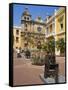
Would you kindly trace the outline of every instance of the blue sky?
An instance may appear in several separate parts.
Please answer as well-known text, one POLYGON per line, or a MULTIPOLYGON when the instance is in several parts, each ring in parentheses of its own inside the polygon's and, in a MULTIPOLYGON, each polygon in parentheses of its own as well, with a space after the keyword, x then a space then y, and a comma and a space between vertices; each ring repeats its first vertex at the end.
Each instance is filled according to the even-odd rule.
POLYGON ((35 19, 39 16, 41 16, 44 21, 47 15, 52 15, 54 13, 55 9, 58 9, 60 7, 48 6, 41 6, 27 5, 17 4, 13 4, 13 25, 16 26, 20 26, 21 24, 21 16, 25 9, 25 7, 27 7, 29 11, 32 16, 33 21, 35 19))

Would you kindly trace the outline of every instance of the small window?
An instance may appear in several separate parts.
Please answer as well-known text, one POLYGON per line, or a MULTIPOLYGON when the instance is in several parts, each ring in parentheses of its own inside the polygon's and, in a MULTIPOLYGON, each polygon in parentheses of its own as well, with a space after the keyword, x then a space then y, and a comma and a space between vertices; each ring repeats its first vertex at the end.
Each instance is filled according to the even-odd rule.
POLYGON ((40 49, 41 49, 41 42, 39 40, 37 43, 37 48, 40 49))
POLYGON ((21 32, 21 36, 23 36, 23 32, 21 32))
POLYGON ((24 47, 28 46, 28 42, 26 43, 24 43, 24 47))
POLYGON ((29 17, 27 17, 27 20, 29 20, 29 17))
POLYGON ((47 26, 46 33, 47 34, 49 33, 48 29, 49 30, 47 26))
POLYGON ((63 23, 60 24, 61 29, 63 29, 63 23))
POLYGON ((16 34, 19 35, 19 30, 16 30, 16 34))
POLYGON ((60 26, 60 30, 63 30, 63 20, 64 16, 62 16, 58 19, 60 26))
POLYGON ((27 31, 27 29, 24 30, 27 31))
POLYGON ((26 20, 26 17, 23 18, 26 20))
POLYGON ((27 27, 27 24, 25 24, 25 27, 27 27))
POLYGON ((19 37, 16 37, 16 43, 20 42, 19 41, 19 37))
POLYGON ((18 47, 15 48, 18 49, 18 47))

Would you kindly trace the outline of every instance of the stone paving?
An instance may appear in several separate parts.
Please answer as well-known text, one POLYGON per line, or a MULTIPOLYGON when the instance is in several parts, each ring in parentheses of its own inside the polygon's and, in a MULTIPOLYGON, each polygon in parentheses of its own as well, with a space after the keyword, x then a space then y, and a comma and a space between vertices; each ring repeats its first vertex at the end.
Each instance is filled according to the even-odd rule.
MULTIPOLYGON (((16 58, 16 55, 14 58, 14 63, 13 64, 14 68, 13 66, 14 71, 14 75, 13 80, 14 81, 13 84, 16 85, 33 85, 40 84, 44 84, 43 80, 40 78, 40 74, 44 73, 44 66, 45 65, 41 66, 32 65, 30 59, 22 58, 24 57, 20 58, 16 58)), ((65 61, 65 58, 59 57, 57 57, 56 60, 57 63, 59 63, 59 74, 61 75, 65 75, 65 63, 64 65, 65 61)))

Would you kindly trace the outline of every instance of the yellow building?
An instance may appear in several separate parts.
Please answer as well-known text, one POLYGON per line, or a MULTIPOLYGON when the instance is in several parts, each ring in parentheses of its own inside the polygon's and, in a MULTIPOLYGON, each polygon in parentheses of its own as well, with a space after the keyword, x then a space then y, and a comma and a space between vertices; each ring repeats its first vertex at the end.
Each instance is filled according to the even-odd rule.
POLYGON ((16 49, 20 48, 21 46, 21 27, 14 26, 13 29, 14 42, 12 43, 14 43, 13 48, 16 49))
MULTIPOLYGON (((48 16, 45 24, 46 24, 46 32, 45 30, 46 34, 46 40, 48 40, 52 38, 50 37, 54 37, 55 41, 60 40, 58 39, 64 38, 65 40, 65 8, 63 7, 59 8, 56 12, 56 9, 54 14, 52 15, 54 16, 48 16)), ((55 45, 55 51, 56 55, 60 55, 60 50, 58 51, 56 47, 56 43, 55 45)))
MULTIPOLYGON (((65 29, 66 31, 65 25, 65 21, 66 23, 65 19, 66 17, 65 16, 66 12, 65 14, 65 8, 61 7, 63 8, 61 8, 56 12, 56 16, 55 23, 56 21, 55 26, 56 24, 55 28, 55 32, 56 34, 55 39, 56 41, 62 38, 65 40, 65 29)), ((58 51, 56 47, 56 52, 58 56, 60 54, 60 50, 58 51)))
MULTIPOLYGON (((44 43, 50 39, 52 38, 50 37, 54 37, 55 41, 56 41, 61 38, 64 38, 65 40, 65 9, 66 8, 62 7, 57 10, 55 10, 54 14, 51 16, 47 16, 46 20, 44 22, 39 15, 36 19, 37 20, 32 20, 32 17, 27 8, 26 8, 21 17, 21 26, 19 27, 15 26, 13 27, 14 41, 14 49, 18 48, 22 48, 20 49, 25 50, 27 48, 32 49, 30 50, 36 49, 40 48, 38 47, 40 46, 44 43)), ((55 51, 56 55, 60 55, 60 51, 57 51, 57 49, 55 46, 55 51)))

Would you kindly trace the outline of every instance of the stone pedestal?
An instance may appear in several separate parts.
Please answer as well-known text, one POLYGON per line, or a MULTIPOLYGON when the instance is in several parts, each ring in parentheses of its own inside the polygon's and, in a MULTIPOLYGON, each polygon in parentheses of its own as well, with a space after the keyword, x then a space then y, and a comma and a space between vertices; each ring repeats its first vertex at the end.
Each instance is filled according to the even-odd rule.
MULTIPOLYGON (((40 74, 40 78, 43 80, 44 84, 55 84, 56 83, 54 78, 52 77, 44 78, 44 74, 40 74)), ((59 75, 58 78, 58 83, 57 84, 61 83, 65 83, 65 76, 61 75, 59 75)))

